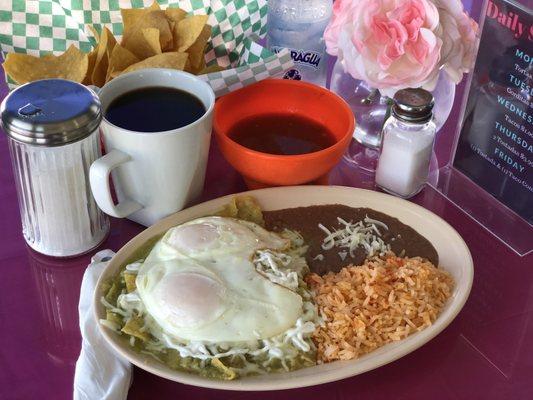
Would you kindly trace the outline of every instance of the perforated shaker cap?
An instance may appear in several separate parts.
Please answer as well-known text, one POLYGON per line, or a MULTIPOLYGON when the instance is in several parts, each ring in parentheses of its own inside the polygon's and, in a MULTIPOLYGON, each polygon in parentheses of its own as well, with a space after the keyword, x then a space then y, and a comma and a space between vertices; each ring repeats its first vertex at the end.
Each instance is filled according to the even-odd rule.
POLYGON ((434 100, 433 95, 429 92, 423 89, 414 89, 411 88, 400 90, 394 95, 394 104, 392 110, 395 117, 406 122, 419 123, 424 123, 430 121, 433 114, 434 100))
POLYGON ((14 90, 5 98, 0 107, 0 122, 7 135, 17 141, 29 144, 49 147, 65 145, 83 139, 91 134, 99 125, 102 118, 100 102, 97 95, 93 91, 78 83, 61 79, 47 79, 29 83, 21 86, 14 90))

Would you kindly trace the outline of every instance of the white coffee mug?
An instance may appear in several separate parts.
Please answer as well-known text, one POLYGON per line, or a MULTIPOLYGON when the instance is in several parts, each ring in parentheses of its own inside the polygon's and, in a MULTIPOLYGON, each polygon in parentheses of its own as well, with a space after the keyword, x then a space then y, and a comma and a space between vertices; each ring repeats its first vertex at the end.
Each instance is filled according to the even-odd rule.
POLYGON ((200 119, 184 127, 164 132, 138 132, 121 128, 103 119, 100 128, 107 154, 94 162, 90 169, 90 184, 96 202, 104 212, 114 217, 127 218, 146 226, 151 225, 160 219, 180 210, 201 194, 204 182, 212 129, 212 120, 215 98, 212 88, 198 77, 182 71, 155 68, 136 71, 119 76, 108 83, 98 92, 104 113, 111 102, 126 92, 146 87, 166 87, 180 89, 195 95, 204 105, 206 112, 200 119), (109 180, 110 173, 119 204, 114 204, 112 197, 109 180))

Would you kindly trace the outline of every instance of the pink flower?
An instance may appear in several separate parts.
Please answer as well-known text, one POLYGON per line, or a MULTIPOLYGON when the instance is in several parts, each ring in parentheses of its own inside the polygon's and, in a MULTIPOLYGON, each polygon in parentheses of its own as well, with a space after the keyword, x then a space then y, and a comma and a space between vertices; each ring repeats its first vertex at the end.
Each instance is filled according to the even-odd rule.
POLYGON ((340 31, 346 23, 348 23, 351 17, 351 6, 353 2, 352 0, 335 0, 333 6, 333 15, 329 24, 324 33, 324 37, 327 48, 327 52, 332 55, 337 55, 338 43, 340 31))
POLYGON ((473 58, 475 44, 476 28, 465 13, 460 0, 335 0, 333 16, 325 32, 324 37, 328 53, 338 56, 346 72, 350 73, 353 77, 365 81, 389 95, 404 87, 425 87, 431 90, 436 83, 441 66, 450 72, 454 81, 468 69, 467 65, 473 58))
POLYGON ((461 2, 446 0, 435 0, 441 16, 441 27, 443 43, 441 67, 447 72, 449 77, 457 84, 462 80, 463 74, 468 72, 473 67, 477 50, 477 42, 478 24, 474 21, 465 13, 461 2))

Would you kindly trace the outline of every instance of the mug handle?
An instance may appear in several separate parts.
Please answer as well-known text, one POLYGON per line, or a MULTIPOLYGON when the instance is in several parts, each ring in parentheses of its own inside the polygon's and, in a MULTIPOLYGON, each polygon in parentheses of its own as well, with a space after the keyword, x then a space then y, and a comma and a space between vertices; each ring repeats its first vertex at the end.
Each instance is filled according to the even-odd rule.
POLYGON ((112 198, 109 180, 110 173, 115 168, 131 160, 131 156, 118 150, 114 149, 102 157, 93 162, 90 168, 89 175, 91 190, 96 201, 101 210, 111 216, 119 218, 124 218, 143 208, 141 204, 129 199, 122 201, 115 205, 112 198))

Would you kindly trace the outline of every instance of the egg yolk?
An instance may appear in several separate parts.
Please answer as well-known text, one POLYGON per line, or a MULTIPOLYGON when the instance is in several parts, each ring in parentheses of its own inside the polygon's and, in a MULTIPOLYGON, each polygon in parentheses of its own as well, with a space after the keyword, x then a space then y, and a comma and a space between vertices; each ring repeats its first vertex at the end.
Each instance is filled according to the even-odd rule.
POLYGON ((160 307, 167 310, 167 317, 172 324, 183 327, 197 327, 215 320, 222 315, 225 310, 223 299, 225 292, 223 284, 208 276, 188 272, 178 273, 166 274, 157 285, 155 289, 155 298, 160 307))
POLYGON ((217 227, 210 224, 201 223, 201 224, 188 225, 182 226, 177 229, 174 229, 168 239, 170 245, 179 249, 188 250, 202 250, 218 240, 219 236, 217 227))

